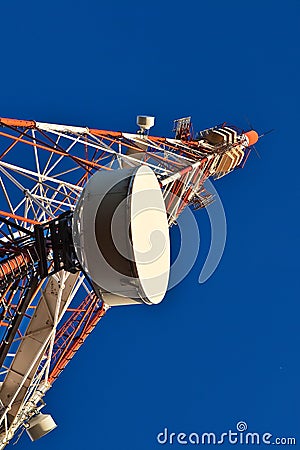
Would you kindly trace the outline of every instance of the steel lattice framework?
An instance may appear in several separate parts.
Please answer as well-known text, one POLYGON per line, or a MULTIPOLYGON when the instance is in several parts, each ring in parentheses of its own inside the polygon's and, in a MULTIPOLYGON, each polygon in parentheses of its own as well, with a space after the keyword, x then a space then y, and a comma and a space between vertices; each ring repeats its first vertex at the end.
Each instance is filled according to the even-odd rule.
POLYGON ((197 208, 207 206, 213 199, 203 186, 209 176, 219 177, 244 164, 249 154, 250 145, 247 133, 225 124, 204 131, 193 139, 189 117, 175 122, 175 138, 155 137, 140 133, 134 134, 21 120, 1 118, 0 123, 0 335, 1 386, 0 449, 4 448, 19 428, 41 409, 44 395, 108 309, 101 298, 96 297, 85 275, 79 271, 69 272, 63 269, 51 272, 54 263, 52 246, 46 256, 50 275, 46 278, 41 276, 39 255, 37 251, 37 227, 55 220, 63 214, 73 210, 87 180, 98 170, 110 171, 145 164, 154 170, 160 183, 164 197, 170 225, 176 223, 176 219, 186 206, 192 204, 197 208))

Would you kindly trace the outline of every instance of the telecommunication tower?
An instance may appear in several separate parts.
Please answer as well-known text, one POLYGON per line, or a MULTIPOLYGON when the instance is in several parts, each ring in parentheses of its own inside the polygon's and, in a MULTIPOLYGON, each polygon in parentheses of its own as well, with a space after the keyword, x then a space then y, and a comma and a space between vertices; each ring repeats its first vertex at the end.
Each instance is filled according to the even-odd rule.
POLYGON ((113 131, 6 118, 0 118, 0 326, 0 360, 1 364, 0 393, 0 450, 4 448, 18 433, 25 429, 32 440, 36 440, 55 428, 56 424, 50 415, 42 413, 46 393, 110 307, 121 305, 160 303, 166 293, 170 266, 168 227, 172 226, 187 205, 202 209, 213 201, 213 197, 204 187, 204 181, 210 177, 217 179, 244 165, 253 146, 260 136, 253 130, 245 131, 224 123, 202 131, 194 135, 190 117, 179 119, 174 122, 175 137, 169 138, 151 136, 150 131, 154 124, 154 117, 138 115, 137 122, 139 129, 136 133, 113 131), (145 257, 146 239, 157 230, 163 238, 164 245, 157 258, 145 257))

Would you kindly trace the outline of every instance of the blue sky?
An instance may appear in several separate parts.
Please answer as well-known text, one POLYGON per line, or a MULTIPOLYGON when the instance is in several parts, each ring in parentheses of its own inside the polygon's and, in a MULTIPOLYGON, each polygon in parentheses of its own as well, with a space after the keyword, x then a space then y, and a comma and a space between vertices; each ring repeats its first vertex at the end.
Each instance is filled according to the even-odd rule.
MULTIPOLYGON (((173 119, 191 114, 195 129, 202 129, 226 121, 245 128, 247 116, 259 133, 274 127, 276 131, 257 144, 261 159, 251 154, 246 167, 215 183, 225 209, 228 226, 226 249, 217 271, 205 284, 198 285, 198 277, 207 253, 210 240, 210 227, 205 210, 195 212, 201 233, 201 250, 196 264, 182 283, 170 292, 159 307, 131 307, 111 310, 90 337, 47 396, 47 412, 51 412, 59 425, 56 431, 32 445, 24 436, 18 448, 42 450, 53 448, 120 450, 151 450, 162 447, 156 441, 156 435, 166 427, 173 432, 224 432, 235 428, 237 421, 246 420, 250 431, 269 432, 276 436, 296 436, 300 441, 299 424, 299 279, 298 275, 299 231, 299 139, 298 135, 299 87, 299 1, 288 0, 284 4, 266 0, 247 2, 154 1, 147 3, 134 1, 105 3, 93 1, 16 2, 1 4, 0 30, 1 44, 0 103, 2 116, 135 132, 136 114, 156 115, 155 135, 171 135, 173 119)), ((176 247, 176 230, 173 237, 176 247)))

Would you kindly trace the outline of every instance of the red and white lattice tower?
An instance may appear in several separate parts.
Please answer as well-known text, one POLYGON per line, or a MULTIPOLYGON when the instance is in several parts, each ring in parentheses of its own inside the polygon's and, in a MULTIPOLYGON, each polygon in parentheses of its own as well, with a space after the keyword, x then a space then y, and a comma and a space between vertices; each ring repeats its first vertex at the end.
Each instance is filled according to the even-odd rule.
POLYGON ((203 131, 193 136, 190 118, 177 119, 174 128, 175 136, 171 138, 151 136, 148 131, 154 123, 154 117, 138 116, 139 130, 136 134, 38 122, 30 120, 0 119, 0 352, 1 369, 0 408, 0 449, 4 448, 19 429, 27 428, 31 439, 38 439, 56 426, 50 415, 40 414, 44 396, 111 305, 98 291, 93 290, 86 274, 81 271, 74 250, 70 228, 73 211, 86 184, 93 174, 147 166, 155 173, 164 201, 170 227, 188 204, 198 208, 206 207, 214 198, 203 186, 208 177, 219 178, 244 165, 252 146, 259 138, 254 130, 246 132, 225 123, 203 131))

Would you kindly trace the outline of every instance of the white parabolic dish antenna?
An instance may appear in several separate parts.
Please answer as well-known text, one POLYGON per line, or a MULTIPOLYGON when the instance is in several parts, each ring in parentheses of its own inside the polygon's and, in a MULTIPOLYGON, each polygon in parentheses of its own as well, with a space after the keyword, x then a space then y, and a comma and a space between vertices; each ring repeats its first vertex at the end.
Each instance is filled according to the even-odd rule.
POLYGON ((114 171, 100 171, 94 174, 85 186, 74 213, 73 226, 73 239, 77 256, 81 264, 106 302, 111 305, 119 305, 139 303, 156 304, 160 303, 164 297, 167 290, 170 268, 170 243, 167 216, 164 201, 158 180, 152 169, 147 166, 142 166, 138 168, 122 169, 114 171))

